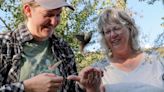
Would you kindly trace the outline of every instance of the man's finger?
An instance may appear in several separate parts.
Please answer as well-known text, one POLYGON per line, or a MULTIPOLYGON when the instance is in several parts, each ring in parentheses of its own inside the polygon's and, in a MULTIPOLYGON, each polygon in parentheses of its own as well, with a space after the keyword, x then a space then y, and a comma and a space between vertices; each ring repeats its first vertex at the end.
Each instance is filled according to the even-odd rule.
POLYGON ((46 76, 51 77, 56 77, 57 75, 50 73, 44 73, 46 76))

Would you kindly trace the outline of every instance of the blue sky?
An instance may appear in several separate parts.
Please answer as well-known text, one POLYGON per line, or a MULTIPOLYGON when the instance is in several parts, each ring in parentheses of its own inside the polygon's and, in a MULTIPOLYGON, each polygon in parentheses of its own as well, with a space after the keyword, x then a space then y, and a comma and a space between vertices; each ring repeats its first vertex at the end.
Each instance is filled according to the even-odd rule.
POLYGON ((161 17, 164 17, 164 4, 163 6, 161 1, 158 1, 153 4, 154 5, 149 5, 145 2, 137 2, 140 0, 127 0, 128 2, 127 7, 128 5, 128 8, 134 12, 137 12, 137 15, 133 16, 134 20, 135 18, 136 23, 138 26, 140 30, 140 40, 142 40, 141 45, 145 44, 143 45, 147 46, 152 45, 154 40, 155 40, 158 35, 164 31, 164 27, 163 29, 160 25, 163 21, 162 21, 161 17), (147 36, 145 38, 144 34, 145 35, 147 36), (143 16, 142 18, 139 16, 143 16), (144 37, 144 40, 143 38, 144 37))

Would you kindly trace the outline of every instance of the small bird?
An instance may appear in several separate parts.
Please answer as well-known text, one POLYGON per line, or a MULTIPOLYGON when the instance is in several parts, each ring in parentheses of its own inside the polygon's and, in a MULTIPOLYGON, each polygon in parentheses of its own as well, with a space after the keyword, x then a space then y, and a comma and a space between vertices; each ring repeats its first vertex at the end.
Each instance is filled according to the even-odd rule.
POLYGON ((80 52, 83 52, 84 48, 89 42, 90 41, 92 36, 92 32, 82 32, 76 35, 75 36, 80 43, 80 52))

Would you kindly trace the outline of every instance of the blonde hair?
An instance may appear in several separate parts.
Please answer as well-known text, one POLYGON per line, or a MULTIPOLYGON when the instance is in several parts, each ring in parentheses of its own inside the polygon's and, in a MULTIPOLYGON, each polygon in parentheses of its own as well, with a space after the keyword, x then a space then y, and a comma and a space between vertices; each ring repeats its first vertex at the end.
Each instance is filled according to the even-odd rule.
POLYGON ((130 42, 130 45, 132 49, 132 50, 137 51, 141 51, 139 44, 138 39, 139 30, 137 28, 134 20, 123 10, 111 8, 106 8, 102 13, 99 18, 98 23, 98 31, 100 32, 101 36, 101 42, 100 40, 102 48, 105 50, 105 55, 108 55, 106 56, 111 57, 112 55, 110 48, 108 47, 106 41, 104 37, 104 30, 103 30, 105 26, 109 25, 114 22, 115 23, 122 25, 128 28, 130 32, 130 38, 129 36, 130 40, 129 38, 130 42))

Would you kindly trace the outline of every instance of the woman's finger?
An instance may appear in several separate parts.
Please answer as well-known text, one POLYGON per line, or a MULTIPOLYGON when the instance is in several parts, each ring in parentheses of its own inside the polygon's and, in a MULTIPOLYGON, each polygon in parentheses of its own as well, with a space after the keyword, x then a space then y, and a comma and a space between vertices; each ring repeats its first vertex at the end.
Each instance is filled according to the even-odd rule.
POLYGON ((76 75, 71 75, 67 77, 68 80, 72 80, 80 82, 81 77, 76 75))

